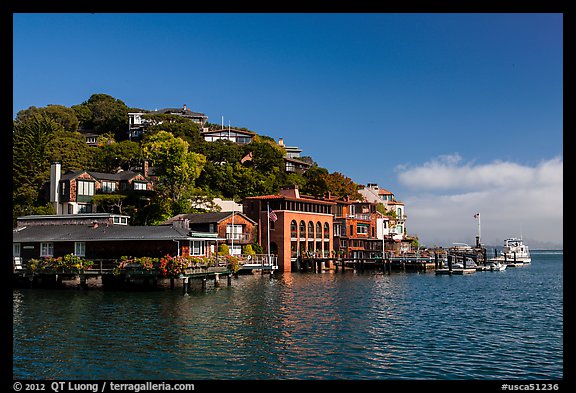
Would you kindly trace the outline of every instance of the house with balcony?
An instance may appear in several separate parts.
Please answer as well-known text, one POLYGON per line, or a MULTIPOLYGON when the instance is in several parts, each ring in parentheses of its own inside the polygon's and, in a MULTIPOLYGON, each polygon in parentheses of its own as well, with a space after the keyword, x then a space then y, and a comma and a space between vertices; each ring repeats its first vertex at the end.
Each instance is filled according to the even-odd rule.
POLYGON ((191 111, 185 103, 182 108, 167 108, 151 111, 146 110, 138 112, 132 112, 128 113, 128 135, 130 140, 137 140, 141 138, 143 134, 149 126, 162 123, 151 119, 148 115, 173 115, 182 117, 188 119, 197 124, 202 128, 203 128, 209 118, 203 113, 191 111))
POLYGON ((205 141, 209 142, 213 142, 219 140, 227 140, 234 143, 243 145, 251 143, 256 133, 250 131, 237 129, 227 128, 229 129, 221 128, 223 129, 213 130, 204 129, 201 134, 205 141))
POLYGON ((335 200, 334 225, 334 249, 338 255, 348 258, 374 258, 383 254, 385 234, 384 233, 387 222, 377 210, 377 203, 364 201, 351 200, 347 198, 335 200))
POLYGON ((241 212, 235 211, 225 211, 223 212, 195 213, 177 215, 161 223, 161 225, 174 225, 197 232, 214 233, 220 238, 224 239, 223 241, 228 247, 231 255, 239 255, 243 254, 243 247, 254 242, 254 231, 256 222, 241 212))
POLYGON ((300 153, 303 151, 299 148, 294 146, 289 146, 285 145, 283 138, 279 138, 278 145, 284 149, 285 153, 284 157, 285 167, 285 171, 289 173, 303 173, 313 165, 300 159, 300 153))
POLYGON ((58 161, 51 164, 51 174, 49 188, 49 200, 53 205, 57 214, 65 214, 92 213, 97 211, 97 207, 93 200, 94 195, 99 194, 125 194, 133 192, 145 194, 147 192, 153 190, 153 183, 140 172, 126 171, 122 171, 115 173, 106 173, 84 170, 72 170, 62 174, 61 171, 61 165, 58 161))
POLYGON ((389 216, 389 234, 396 240, 401 240, 405 238, 406 230, 406 221, 407 217, 405 213, 405 205, 402 201, 397 201, 393 193, 383 188, 374 183, 368 183, 368 185, 359 190, 359 192, 367 202, 379 203, 383 204, 386 210, 392 214, 389 216))
POLYGON ((331 256, 333 249, 333 209, 336 203, 330 200, 301 195, 297 186, 291 186, 282 189, 276 194, 248 197, 243 200, 243 212, 257 223, 257 241, 263 248, 265 253, 277 255, 279 271, 288 272, 297 270, 298 259, 311 256, 324 257, 331 256))

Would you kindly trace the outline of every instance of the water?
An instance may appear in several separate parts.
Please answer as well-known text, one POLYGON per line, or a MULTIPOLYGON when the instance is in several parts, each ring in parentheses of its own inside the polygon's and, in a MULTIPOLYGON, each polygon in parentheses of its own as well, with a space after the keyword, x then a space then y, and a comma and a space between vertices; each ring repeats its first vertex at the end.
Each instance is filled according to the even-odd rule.
POLYGON ((251 380, 496 380, 559 380, 563 378, 563 251, 534 251, 531 265, 499 272, 482 272, 460 276, 436 275, 432 272, 422 273, 341 272, 280 274, 272 280, 267 275, 239 276, 231 285, 195 291, 186 297, 179 291, 126 292, 102 290, 61 290, 19 289, 13 291, 13 379, 42 379, 251 380))

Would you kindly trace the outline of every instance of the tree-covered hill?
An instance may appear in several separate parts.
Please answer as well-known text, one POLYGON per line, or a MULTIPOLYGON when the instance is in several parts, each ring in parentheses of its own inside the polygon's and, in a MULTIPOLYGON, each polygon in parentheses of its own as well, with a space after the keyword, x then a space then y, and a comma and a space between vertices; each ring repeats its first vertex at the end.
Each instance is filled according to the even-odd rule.
MULTIPOLYGON (((304 173, 285 172, 284 162, 285 150, 270 137, 257 132, 251 143, 242 145, 224 140, 208 142, 203 139, 199 125, 191 120, 177 115, 163 114, 143 115, 154 120, 155 124, 149 127, 140 140, 128 140, 128 113, 143 110, 128 107, 123 101, 105 94, 93 94, 86 102, 70 107, 52 105, 22 109, 13 121, 13 220, 20 215, 53 213, 46 190, 50 175, 50 162, 60 160, 63 172, 82 169, 109 173, 141 167, 144 160, 148 160, 156 176, 156 190, 147 200, 128 195, 122 203, 122 211, 132 217, 132 224, 156 224, 176 214, 206 210, 214 196, 239 201, 246 197, 276 193, 283 186, 298 185, 303 194, 322 196, 329 192, 333 196, 359 198, 358 185, 341 173, 331 173, 325 168, 319 167, 310 156, 303 158, 314 165, 304 173), (88 146, 82 133, 98 134, 98 146, 88 146)), ((117 209, 119 203, 101 203, 100 208, 117 209)), ((218 125, 207 123, 205 127, 219 129, 218 125)))

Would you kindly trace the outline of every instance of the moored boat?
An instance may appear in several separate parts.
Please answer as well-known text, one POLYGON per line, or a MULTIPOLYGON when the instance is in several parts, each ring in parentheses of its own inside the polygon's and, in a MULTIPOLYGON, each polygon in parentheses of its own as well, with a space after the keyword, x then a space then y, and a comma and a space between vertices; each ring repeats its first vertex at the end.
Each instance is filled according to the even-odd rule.
POLYGON ((500 263, 514 267, 522 266, 531 263, 531 257, 529 247, 523 243, 522 238, 517 238, 514 237, 505 239, 503 249, 498 256, 495 257, 488 260, 489 263, 500 263))

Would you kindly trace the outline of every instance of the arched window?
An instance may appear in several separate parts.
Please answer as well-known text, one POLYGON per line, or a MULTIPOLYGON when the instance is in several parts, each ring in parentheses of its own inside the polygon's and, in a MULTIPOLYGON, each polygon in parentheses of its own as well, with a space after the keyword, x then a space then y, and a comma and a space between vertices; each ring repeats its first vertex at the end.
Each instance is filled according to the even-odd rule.
POLYGON ((309 221, 308 226, 308 238, 314 238, 314 223, 311 221, 309 221))
POLYGON ((329 225, 330 224, 326 223, 324 225, 324 238, 329 239, 330 232, 329 225))
POLYGON ((300 238, 305 238, 306 236, 306 225, 304 221, 300 221, 300 238))
POLYGON ((296 238, 297 236, 297 224, 295 220, 292 220, 290 226, 291 236, 292 238, 296 238))
POLYGON ((317 222, 316 225, 316 238, 322 238, 322 226, 320 222, 317 222))

